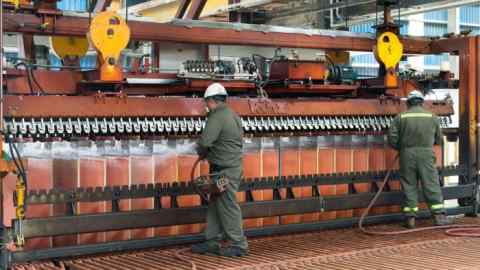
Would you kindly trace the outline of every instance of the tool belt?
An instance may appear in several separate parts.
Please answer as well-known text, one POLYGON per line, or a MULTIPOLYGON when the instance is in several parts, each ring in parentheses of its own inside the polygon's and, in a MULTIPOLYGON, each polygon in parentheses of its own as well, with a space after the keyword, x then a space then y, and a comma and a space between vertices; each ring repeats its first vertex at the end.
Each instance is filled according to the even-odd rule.
POLYGON ((225 175, 221 174, 208 174, 210 175, 205 175, 195 178, 192 182, 196 192, 206 201, 207 201, 220 195, 226 191, 229 180, 225 175))

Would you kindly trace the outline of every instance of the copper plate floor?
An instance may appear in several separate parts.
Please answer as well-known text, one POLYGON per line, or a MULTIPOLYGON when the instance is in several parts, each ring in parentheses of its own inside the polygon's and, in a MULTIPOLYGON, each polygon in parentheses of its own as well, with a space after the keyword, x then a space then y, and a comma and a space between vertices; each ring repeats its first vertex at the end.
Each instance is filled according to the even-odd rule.
MULTIPOLYGON (((356 229, 343 229, 327 231, 281 236, 266 237, 250 239, 250 255, 242 258, 229 259, 212 256, 193 255, 187 252, 183 253, 185 257, 194 261, 198 269, 262 270, 299 269, 448 269, 480 269, 480 238, 447 237, 442 230, 432 231, 392 237, 371 236, 363 235, 356 229)), ((70 269, 74 270, 151 269, 183 269, 188 270, 193 269, 191 265, 176 258, 175 253, 182 247, 176 247, 165 249, 156 249, 69 259, 55 262, 41 262, 14 266, 14 270, 27 269, 70 269)), ((374 227, 379 230, 395 230, 400 229, 399 225, 381 225, 374 227)), ((480 219, 468 218, 462 218, 459 223, 480 223, 480 219)), ((421 225, 430 225, 430 221, 422 221, 421 225)))

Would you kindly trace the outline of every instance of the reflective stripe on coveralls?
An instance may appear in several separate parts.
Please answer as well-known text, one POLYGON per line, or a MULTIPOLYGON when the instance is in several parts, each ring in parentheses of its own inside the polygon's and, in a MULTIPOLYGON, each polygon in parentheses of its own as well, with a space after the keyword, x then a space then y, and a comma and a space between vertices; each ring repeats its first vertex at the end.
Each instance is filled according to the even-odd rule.
POLYGON ((414 213, 418 212, 418 207, 412 207, 414 208, 408 207, 403 207, 402 211, 406 213, 414 213))

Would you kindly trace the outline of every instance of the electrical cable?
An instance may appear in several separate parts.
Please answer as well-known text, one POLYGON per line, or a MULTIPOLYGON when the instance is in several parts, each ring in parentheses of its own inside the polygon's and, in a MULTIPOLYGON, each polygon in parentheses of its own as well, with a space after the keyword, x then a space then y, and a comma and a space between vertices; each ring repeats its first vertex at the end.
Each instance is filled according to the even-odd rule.
POLYGON ((40 93, 36 93, 39 94, 45 94, 45 92, 42 87, 37 80, 34 73, 32 69, 30 67, 30 74, 32 75, 30 75, 33 81, 36 85, 37 86, 40 93))
MULTIPOLYGON (((476 237, 480 237, 480 225, 471 225, 457 224, 438 226, 431 226, 411 229, 407 229, 399 231, 374 231, 366 229, 363 225, 365 219, 381 194, 390 178, 393 169, 389 169, 382 182, 379 189, 362 214, 359 220, 358 224, 358 228, 364 233, 368 235, 391 236, 406 234, 417 232, 427 231, 434 230, 439 230, 444 229, 446 234, 450 236, 461 236, 476 237)), ((393 164, 399 159, 399 155, 397 155, 392 164, 393 164)))
POLYGON ((18 174, 22 173, 22 169, 18 163, 15 157, 15 153, 13 149, 12 144, 11 142, 8 142, 9 147, 10 155, 18 172, 20 173, 18 174))
POLYGON ((269 60, 271 60, 268 64, 268 75, 266 70, 263 70, 264 69, 267 62, 265 57, 261 55, 257 54, 252 54, 252 59, 255 65, 257 65, 257 69, 259 77, 260 77, 259 80, 256 80, 255 83, 260 93, 261 98, 262 97, 268 97, 268 93, 264 90, 264 87, 268 85, 270 82, 270 72, 272 64, 280 58, 275 53, 274 57, 269 60), (262 74, 262 72, 260 72, 260 68, 257 64, 256 58, 259 58, 261 62, 258 64, 262 64, 262 71, 266 74, 262 74), (265 79, 263 75, 265 75, 265 79))
MULTIPOLYGON (((7 142, 9 147, 10 155, 15 166, 21 176, 24 177, 25 186, 27 185, 26 178, 26 170, 17 147, 13 141, 12 142, 11 138, 5 137, 5 141, 7 142)), ((0 133, 5 136, 3 132, 0 133)))
POLYGON ((33 96, 34 93, 35 95, 33 86, 32 81, 30 75, 29 71, 28 73, 28 68, 26 63, 22 62, 20 62, 16 64, 15 65, 16 68, 20 66, 24 66, 25 68, 25 70, 27 74, 27 80, 30 91, 30 92, 33 96))
POLYGON ((14 163, 18 171, 24 182, 25 187, 27 190, 27 181, 26 177, 27 177, 26 171, 22 160, 17 147, 16 146, 12 141, 8 141, 11 156, 14 163))
POLYGON ((28 83, 29 84, 30 92, 31 94, 35 94, 39 95, 40 94, 46 94, 45 92, 37 80, 34 74, 32 69, 32 65, 28 64, 24 62, 20 62, 15 64, 15 68, 17 68, 20 66, 24 66, 26 70, 28 83), (35 88, 33 84, 35 84, 38 89, 37 93, 34 91, 35 88))
POLYGON ((18 162, 21 168, 23 173, 26 173, 26 170, 22 160, 20 154, 16 145, 12 141, 12 145, 15 152, 16 156, 18 160, 18 162))

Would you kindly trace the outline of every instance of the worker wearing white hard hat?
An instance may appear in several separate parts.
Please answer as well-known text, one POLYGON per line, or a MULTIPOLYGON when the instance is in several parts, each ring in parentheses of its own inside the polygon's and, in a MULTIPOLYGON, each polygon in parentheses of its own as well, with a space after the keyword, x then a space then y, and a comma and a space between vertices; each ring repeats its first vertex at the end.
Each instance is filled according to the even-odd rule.
POLYGON ((439 180, 438 174, 435 163, 436 158, 433 148, 434 145, 440 145, 443 139, 439 119, 435 115, 423 108, 424 96, 422 92, 415 90, 409 93, 407 97, 407 102, 408 110, 396 116, 391 125, 388 135, 388 143, 395 149, 399 151, 400 161, 400 180, 405 197, 405 201, 403 205, 403 211, 406 218, 405 222, 406 228, 414 228, 416 215, 418 211, 418 181, 421 181, 422 185, 421 191, 425 198, 433 215, 435 225, 446 225, 451 223, 451 220, 445 215, 444 202, 439 180))
POLYGON ((226 190, 222 193, 215 195, 214 199, 210 199, 207 214, 207 224, 205 232, 206 242, 193 245, 191 251, 194 253, 212 253, 223 256, 232 257, 242 256, 248 254, 248 244, 242 228, 243 223, 241 211, 236 198, 236 193, 239 187, 243 172, 242 152, 243 144, 243 129, 240 117, 227 106, 226 99, 228 95, 224 87, 219 83, 213 83, 206 90, 204 97, 208 113, 206 124, 197 145, 197 153, 208 160, 210 167, 210 174, 227 178, 229 183, 226 190), (230 241, 231 245, 225 248, 221 248, 220 242, 223 236, 230 241))
POLYGON ((226 90, 222 84, 218 83, 211 83, 213 84, 209 85, 204 94, 204 97, 205 99, 217 96, 224 96, 224 97, 228 96, 228 94, 226 90))
POLYGON ((420 100, 423 104, 424 98, 424 94, 417 90, 414 90, 410 92, 407 97, 407 100, 411 102, 412 101, 418 100, 420 103, 420 100))

